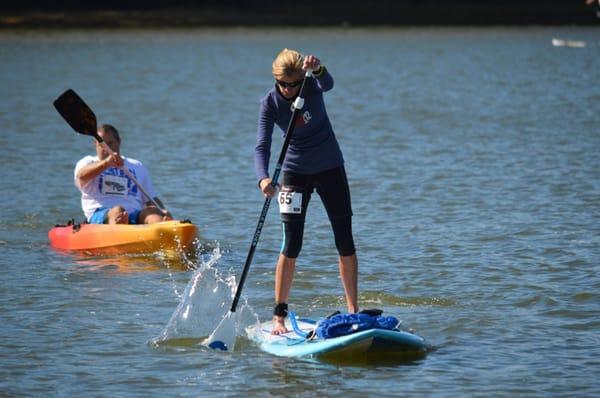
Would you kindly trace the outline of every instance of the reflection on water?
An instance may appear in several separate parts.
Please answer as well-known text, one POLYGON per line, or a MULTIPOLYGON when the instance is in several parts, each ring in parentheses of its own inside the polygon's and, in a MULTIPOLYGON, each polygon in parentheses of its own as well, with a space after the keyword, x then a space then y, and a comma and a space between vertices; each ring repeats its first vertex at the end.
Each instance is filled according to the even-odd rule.
POLYGON ((150 254, 148 255, 123 255, 112 257, 84 257, 81 259, 75 259, 74 262, 83 268, 90 271, 98 270, 105 271, 115 271, 123 273, 133 273, 143 271, 153 271, 167 269, 181 271, 187 271, 189 267, 186 261, 170 258, 163 258, 159 255, 150 254))
POLYGON ((159 251, 154 253, 140 254, 96 255, 84 252, 68 252, 56 251, 62 256, 73 261, 77 269, 92 271, 96 270, 109 271, 115 271, 125 273, 133 273, 137 272, 162 270, 166 269, 176 271, 188 271, 198 269, 198 261, 202 262, 205 257, 218 248, 218 242, 205 241, 198 238, 193 241, 193 246, 185 250, 178 250, 176 253, 159 251))
POLYGON ((363 368, 393 367, 404 366, 417 366, 422 364, 427 356, 428 352, 418 351, 392 352, 381 350, 380 351, 349 355, 342 355, 336 354, 320 356, 316 358, 309 358, 305 360, 320 361, 330 364, 340 366, 351 366, 363 368))

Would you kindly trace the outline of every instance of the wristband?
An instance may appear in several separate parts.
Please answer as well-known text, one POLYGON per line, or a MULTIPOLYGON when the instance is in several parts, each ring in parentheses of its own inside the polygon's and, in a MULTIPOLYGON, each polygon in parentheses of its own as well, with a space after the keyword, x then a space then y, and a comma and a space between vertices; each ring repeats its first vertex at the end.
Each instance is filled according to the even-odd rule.
POLYGON ((325 70, 325 67, 322 65, 320 65, 318 69, 312 72, 314 77, 318 77, 322 76, 325 70))
POLYGON ((274 311, 273 313, 275 316, 286 317, 288 313, 288 304, 286 303, 279 303, 274 307, 274 311))

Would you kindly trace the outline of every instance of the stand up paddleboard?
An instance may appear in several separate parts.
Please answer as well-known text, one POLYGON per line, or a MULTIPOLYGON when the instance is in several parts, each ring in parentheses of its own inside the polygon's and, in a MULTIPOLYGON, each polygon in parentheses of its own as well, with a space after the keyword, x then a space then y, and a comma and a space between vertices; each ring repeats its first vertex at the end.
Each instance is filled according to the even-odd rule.
POLYGON ((299 357, 360 358, 366 354, 384 354, 388 357, 393 356, 400 358, 417 358, 425 356, 427 349, 424 338, 409 332, 396 329, 388 330, 375 328, 356 332, 342 336, 324 339, 317 337, 306 337, 315 329, 317 322, 313 320, 304 318, 294 318, 296 325, 295 329, 290 319, 293 315, 291 313, 286 322, 286 326, 289 332, 281 335, 275 335, 271 334, 273 327, 272 321, 252 325, 246 329, 247 334, 250 339, 259 345, 262 350, 270 354, 285 357, 299 357))

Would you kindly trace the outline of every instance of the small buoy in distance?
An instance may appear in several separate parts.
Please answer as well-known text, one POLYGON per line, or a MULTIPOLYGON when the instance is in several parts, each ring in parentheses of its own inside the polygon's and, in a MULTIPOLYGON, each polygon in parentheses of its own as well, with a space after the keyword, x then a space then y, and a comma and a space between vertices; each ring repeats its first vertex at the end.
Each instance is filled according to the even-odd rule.
POLYGON ((212 342, 207 346, 212 349, 217 349, 223 351, 228 351, 227 345, 224 342, 220 341, 217 340, 212 342))

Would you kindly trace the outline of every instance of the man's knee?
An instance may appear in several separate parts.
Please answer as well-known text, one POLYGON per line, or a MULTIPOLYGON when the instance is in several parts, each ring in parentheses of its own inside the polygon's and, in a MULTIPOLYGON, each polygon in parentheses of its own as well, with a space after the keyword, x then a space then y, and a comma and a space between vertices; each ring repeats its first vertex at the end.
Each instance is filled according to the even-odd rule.
POLYGON ((110 224, 128 224, 129 222, 128 218, 128 214, 124 207, 118 205, 113 207, 106 213, 105 217, 105 223, 110 224))
POLYGON ((138 223, 143 224, 150 224, 165 221, 173 218, 169 217, 171 216, 166 216, 160 209, 154 206, 150 206, 141 210, 138 216, 138 223))

